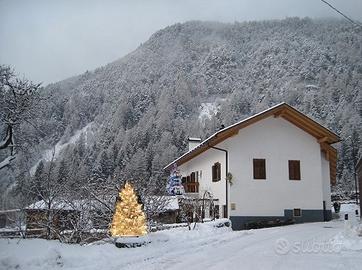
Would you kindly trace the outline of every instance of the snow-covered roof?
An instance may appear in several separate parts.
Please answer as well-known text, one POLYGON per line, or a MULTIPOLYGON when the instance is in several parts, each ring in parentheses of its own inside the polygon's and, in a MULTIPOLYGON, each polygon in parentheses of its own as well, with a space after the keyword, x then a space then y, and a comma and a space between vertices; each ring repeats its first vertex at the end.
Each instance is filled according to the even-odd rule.
MULTIPOLYGON (((323 134, 327 139, 326 143, 331 144, 340 141, 340 137, 330 130, 324 127, 312 119, 286 103, 283 102, 274 106, 231 125, 220 130, 216 132, 209 137, 194 148, 190 150, 164 167, 165 170, 170 169, 173 164, 180 165, 197 156, 203 152, 210 148, 210 146, 214 146, 223 141, 229 137, 240 129, 265 118, 273 115, 285 113, 285 119, 295 124, 301 119, 309 125, 314 126, 312 131, 309 127, 309 132, 314 132, 313 136, 318 136, 315 134, 323 134), (317 130, 318 132, 314 131, 317 130)), ((302 123, 298 125, 302 128, 304 124, 302 123)))
MULTIPOLYGON (((72 210, 79 211, 87 209, 90 209, 94 207, 100 207, 102 206, 100 202, 96 200, 68 200, 60 199, 58 200, 54 200, 51 204, 51 209, 54 210, 72 210)), ((49 205, 46 201, 42 200, 40 200, 26 207, 25 209, 30 210, 44 210, 48 209, 49 205)))
MULTIPOLYGON (((71 203, 64 201, 55 201, 50 204, 51 205, 51 209, 56 210, 61 210, 59 209, 66 210, 77 210, 76 204, 75 206, 73 201, 73 203, 71 203)), ((26 207, 25 209, 30 210, 45 210, 49 208, 49 204, 43 200, 40 200, 26 207)))
POLYGON ((191 137, 189 137, 188 140, 191 141, 196 141, 201 142, 201 138, 191 137))
MULTIPOLYGON (((153 211, 162 212, 171 211, 179 209, 178 200, 176 196, 146 196, 144 200, 144 204, 146 208, 152 209, 153 211)), ((101 203, 96 200, 64 200, 60 199, 58 200, 54 200, 51 204, 51 210, 68 210, 81 211, 86 209, 97 208, 102 207, 101 203)), ((48 204, 45 200, 40 200, 26 207, 25 209, 30 210, 44 210, 48 209, 48 204)), ((114 203, 116 196, 110 196, 109 201, 114 203)))
POLYGON ((179 208, 178 198, 175 196, 148 196, 146 199, 145 203, 145 207, 148 207, 152 209, 157 212, 164 212, 178 210, 179 208))

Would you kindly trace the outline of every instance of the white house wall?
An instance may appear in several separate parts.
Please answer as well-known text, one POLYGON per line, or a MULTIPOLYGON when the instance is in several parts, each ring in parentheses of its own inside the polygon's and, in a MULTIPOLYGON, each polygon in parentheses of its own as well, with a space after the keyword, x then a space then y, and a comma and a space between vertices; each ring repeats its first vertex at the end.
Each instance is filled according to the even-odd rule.
POLYGON ((296 208, 307 209, 322 209, 323 199, 321 176, 321 156, 320 147, 316 139, 294 125, 282 118, 269 117, 239 131, 238 135, 233 137, 228 140, 229 149, 230 161, 230 171, 234 177, 234 183, 230 188, 230 203, 235 203, 236 209, 230 211, 230 216, 284 216, 284 209, 292 209, 296 208), (253 158, 266 158, 266 180, 253 180, 253 158), (288 160, 300 160, 301 174, 301 180, 289 180, 288 164, 288 160))
MULTIPOLYGON (((233 176, 232 185, 229 185, 228 213, 230 217, 237 217, 236 223, 245 223, 245 217, 290 217, 292 209, 299 208, 306 212, 305 219, 300 217, 299 221, 321 221, 324 200, 326 204, 326 209, 330 211, 330 186, 329 163, 322 154, 317 139, 281 117, 272 116, 242 129, 235 135, 215 146, 228 150, 229 156, 229 171, 233 176), (253 180, 253 158, 261 158, 266 159, 266 180, 253 180), (301 180, 289 180, 288 160, 300 160, 301 180), (231 204, 236 209, 231 209, 231 204), (285 211, 290 211, 287 215, 285 211)), ((221 206, 225 204, 225 153, 214 149, 209 149, 179 167, 182 175, 186 176, 195 171, 202 171, 202 176, 199 180, 199 197, 205 190, 209 191, 219 200, 218 204, 221 206), (222 170, 221 181, 212 183, 212 165, 216 162, 220 162, 222 170)))
POLYGON ((219 205, 225 205, 225 168, 225 153, 214 149, 209 149, 209 150, 201 154, 190 161, 184 164, 179 167, 180 172, 183 177, 190 175, 192 172, 201 171, 203 172, 199 180, 199 194, 201 198, 205 191, 209 191, 213 196, 219 200, 217 203, 219 205), (216 182, 212 182, 212 165, 218 161, 221 165, 221 181, 216 182))

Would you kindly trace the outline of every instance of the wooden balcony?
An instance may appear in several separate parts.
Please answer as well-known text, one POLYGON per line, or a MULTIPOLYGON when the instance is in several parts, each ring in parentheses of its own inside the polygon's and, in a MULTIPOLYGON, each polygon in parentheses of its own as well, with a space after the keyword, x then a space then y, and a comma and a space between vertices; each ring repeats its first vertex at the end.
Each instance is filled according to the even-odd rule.
POLYGON ((189 183, 184 183, 183 185, 186 193, 198 193, 199 191, 199 183, 197 182, 187 182, 189 183))

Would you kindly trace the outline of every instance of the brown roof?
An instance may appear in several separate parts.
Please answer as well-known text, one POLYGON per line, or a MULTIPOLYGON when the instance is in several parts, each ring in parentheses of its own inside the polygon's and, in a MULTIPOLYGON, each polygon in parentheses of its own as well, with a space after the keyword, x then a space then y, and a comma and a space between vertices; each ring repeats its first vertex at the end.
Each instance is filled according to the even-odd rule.
POLYGON ((164 167, 165 170, 170 169, 172 165, 176 163, 178 166, 192 159, 207 150, 211 147, 216 145, 228 138, 238 133, 239 130, 261 120, 271 116, 278 117, 282 117, 316 138, 321 145, 321 149, 325 154, 330 163, 331 181, 334 185, 336 177, 336 171, 337 153, 335 149, 330 145, 340 141, 340 137, 330 130, 324 127, 312 119, 286 103, 281 103, 268 109, 243 120, 225 128, 215 133, 205 140, 200 143, 197 147, 189 151, 164 167))

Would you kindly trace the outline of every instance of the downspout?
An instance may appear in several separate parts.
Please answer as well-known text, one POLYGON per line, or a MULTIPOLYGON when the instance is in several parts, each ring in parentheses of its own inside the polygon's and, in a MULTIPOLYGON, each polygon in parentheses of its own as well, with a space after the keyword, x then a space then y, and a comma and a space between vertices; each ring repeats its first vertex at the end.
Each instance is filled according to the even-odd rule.
POLYGON ((228 219, 228 182, 227 178, 228 174, 228 151, 225 149, 220 148, 212 146, 211 147, 208 143, 208 147, 212 148, 213 149, 221 151, 225 153, 226 163, 226 170, 225 168, 226 173, 225 178, 225 182, 226 200, 226 211, 225 215, 228 219))

